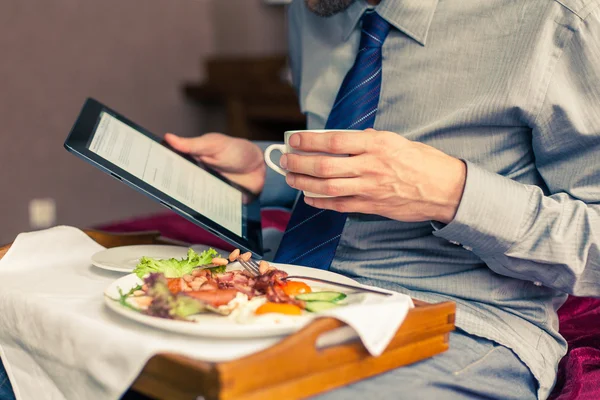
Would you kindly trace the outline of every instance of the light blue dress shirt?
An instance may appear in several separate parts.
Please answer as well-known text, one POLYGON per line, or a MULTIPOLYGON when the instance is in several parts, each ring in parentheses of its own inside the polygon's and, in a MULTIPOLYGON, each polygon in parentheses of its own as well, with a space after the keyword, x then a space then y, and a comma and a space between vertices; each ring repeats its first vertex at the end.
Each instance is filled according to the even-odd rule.
MULTIPOLYGON (((600 1, 594 0, 383 0, 376 10, 395 27, 384 44, 382 89, 375 129, 393 131, 413 141, 425 143, 467 162, 467 178, 463 197, 454 221, 444 226, 435 222, 404 223, 372 215, 349 216, 331 269, 367 283, 393 289, 427 301, 454 300, 458 306, 456 325, 472 334, 488 338, 512 349, 539 380, 539 398, 547 397, 555 381, 557 365, 567 348, 558 331, 557 310, 569 294, 600 297, 600 1)), ((360 37, 359 19, 368 5, 362 0, 355 2, 348 10, 328 19, 309 13, 302 0, 295 0, 289 11, 290 62, 294 82, 310 129, 323 128, 344 75, 354 62, 360 37)))

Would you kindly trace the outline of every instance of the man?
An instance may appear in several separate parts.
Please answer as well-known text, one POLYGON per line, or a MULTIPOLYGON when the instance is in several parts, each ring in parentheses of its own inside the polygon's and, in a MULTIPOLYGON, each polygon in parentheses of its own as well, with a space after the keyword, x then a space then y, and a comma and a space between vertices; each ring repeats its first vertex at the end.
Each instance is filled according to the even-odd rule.
MULTIPOLYGON (((276 259, 307 265, 319 264, 368 284, 384 287, 430 302, 450 300, 457 302, 457 331, 451 335, 450 350, 436 357, 318 396, 324 399, 344 399, 364 397, 442 399, 478 398, 523 399, 546 398, 553 387, 558 362, 567 349, 558 331, 557 310, 569 294, 600 297, 600 152, 600 0, 445 0, 295 0, 290 7, 290 58, 294 83, 310 129, 366 129, 360 133, 300 133, 290 143, 301 150, 352 154, 349 158, 285 155, 280 164, 291 172, 285 180, 294 188, 336 197, 298 200, 276 259), (311 231, 320 243, 305 249, 294 237, 300 230, 311 231)), ((166 135, 170 144, 221 170, 232 179, 258 193, 264 188, 265 170, 260 149, 251 142, 218 134, 207 134, 193 140, 166 135)))
MULTIPOLYGON (((599 0, 453 0, 441 2, 434 0, 295 0, 289 9, 290 57, 293 80, 310 129, 368 129, 360 133, 298 133, 289 140, 300 150, 352 154, 349 158, 284 155, 280 164, 291 172, 285 180, 294 188, 336 197, 299 199, 276 259, 308 265, 331 258, 330 269, 366 283, 391 289, 431 302, 450 300, 457 302, 457 330, 451 337, 449 352, 321 396, 325 399, 361 398, 368 395, 386 398, 477 398, 520 399, 547 398, 553 386, 558 363, 567 348, 559 333, 556 311, 569 293, 582 296, 600 296, 600 15, 599 0), (308 227, 323 241, 298 251, 287 238, 308 227), (327 223, 312 224, 328 214, 327 223), (319 252, 332 244, 334 248, 327 254, 319 252)), ((263 188, 265 171, 260 150, 250 142, 210 133, 192 140, 167 135, 170 144, 222 170, 235 180, 258 192, 263 188)))

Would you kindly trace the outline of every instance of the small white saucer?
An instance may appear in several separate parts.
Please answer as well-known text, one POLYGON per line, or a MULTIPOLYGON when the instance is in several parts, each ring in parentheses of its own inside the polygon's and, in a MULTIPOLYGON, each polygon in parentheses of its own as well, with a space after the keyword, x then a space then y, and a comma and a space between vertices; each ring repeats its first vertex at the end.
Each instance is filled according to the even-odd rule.
MULTIPOLYGON (((187 257, 188 247, 168 245, 131 245, 111 248, 95 253, 91 258, 92 264, 97 267, 102 269, 126 273, 131 273, 139 262, 140 258, 144 256, 159 259, 175 258, 180 259, 187 257)), ((209 246, 195 245, 190 248, 199 253, 209 248, 209 246)), ((225 257, 229 253, 215 249, 225 257)))

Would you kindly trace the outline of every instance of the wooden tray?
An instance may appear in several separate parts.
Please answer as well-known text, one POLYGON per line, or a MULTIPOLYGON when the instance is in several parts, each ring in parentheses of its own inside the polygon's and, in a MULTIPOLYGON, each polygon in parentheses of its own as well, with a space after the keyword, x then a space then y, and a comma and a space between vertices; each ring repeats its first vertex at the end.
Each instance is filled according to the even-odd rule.
MULTIPOLYGON (((300 399, 326 391, 405 365, 427 358, 447 350, 449 333, 454 330, 455 304, 451 302, 430 304, 415 300, 415 308, 410 310, 405 320, 384 353, 378 357, 372 357, 358 340, 318 350, 315 345, 317 339, 321 334, 346 325, 332 318, 320 319, 268 349, 234 361, 218 363, 203 362, 175 354, 158 354, 150 359, 132 386, 132 390, 158 399, 181 400, 199 399, 212 400, 241 400, 300 399)), ((161 238, 158 232, 147 232, 130 234, 110 234, 86 229, 87 234, 98 243, 106 247, 140 244, 162 244, 171 242, 161 238)), ((10 245, 0 247, 0 259, 8 251, 10 245)))

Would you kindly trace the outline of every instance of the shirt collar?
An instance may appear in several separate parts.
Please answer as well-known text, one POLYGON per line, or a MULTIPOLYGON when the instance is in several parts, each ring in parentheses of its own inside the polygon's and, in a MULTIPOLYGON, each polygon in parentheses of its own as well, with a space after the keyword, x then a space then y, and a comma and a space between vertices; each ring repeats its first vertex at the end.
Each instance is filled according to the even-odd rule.
MULTIPOLYGON (((422 45, 425 46, 428 31, 439 0, 383 0, 376 8, 377 12, 392 25, 422 45)), ((343 16, 344 20, 344 40, 347 40, 352 32, 355 28, 365 10, 369 7, 365 0, 356 1, 356 2, 344 12, 343 16)))

